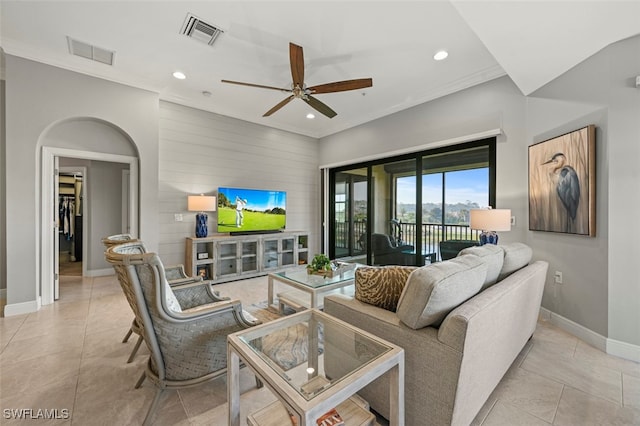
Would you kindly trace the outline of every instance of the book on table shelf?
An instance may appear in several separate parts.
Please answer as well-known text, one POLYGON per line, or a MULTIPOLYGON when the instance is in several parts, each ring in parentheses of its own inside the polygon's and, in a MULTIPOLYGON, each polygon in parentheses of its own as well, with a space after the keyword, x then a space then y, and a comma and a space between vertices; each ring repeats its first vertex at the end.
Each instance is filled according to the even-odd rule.
MULTIPOLYGON (((343 426, 345 425, 344 421, 340 415, 335 408, 329 411, 323 415, 319 418, 318 418, 316 422, 317 426, 343 426)), ((298 424, 296 417, 292 413, 288 412, 291 421, 292 426, 297 426, 298 424)))
POLYGON ((316 421, 317 426, 342 426, 345 424, 342 418, 335 408, 326 413, 322 416, 316 421))

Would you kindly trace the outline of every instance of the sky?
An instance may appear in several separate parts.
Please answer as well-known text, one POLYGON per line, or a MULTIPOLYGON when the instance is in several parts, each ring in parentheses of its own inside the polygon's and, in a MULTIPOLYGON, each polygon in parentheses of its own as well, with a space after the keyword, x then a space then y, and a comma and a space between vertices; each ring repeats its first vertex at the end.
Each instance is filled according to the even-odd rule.
POLYGON ((224 194, 229 199, 230 203, 235 204, 236 196, 247 200, 246 208, 252 210, 261 210, 272 209, 275 207, 286 208, 286 192, 282 191, 274 191, 250 189, 224 188, 219 188, 218 192, 224 194))
MULTIPOLYGON (((446 173, 446 204, 466 203, 469 201, 477 203, 479 207, 487 207, 488 203, 488 168, 483 168, 446 173)), ((442 185, 441 174, 423 175, 423 203, 440 203, 442 195, 441 186, 442 185)), ((398 203, 415 204, 415 178, 412 177, 408 178, 398 179, 398 203)))

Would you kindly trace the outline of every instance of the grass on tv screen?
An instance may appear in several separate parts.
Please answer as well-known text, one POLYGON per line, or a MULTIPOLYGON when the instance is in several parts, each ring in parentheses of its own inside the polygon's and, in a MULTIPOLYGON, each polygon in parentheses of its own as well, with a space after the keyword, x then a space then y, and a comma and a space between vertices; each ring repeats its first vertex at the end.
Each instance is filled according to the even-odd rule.
POLYGON ((221 233, 256 232, 280 231, 286 227, 286 192, 280 191, 234 188, 220 187, 218 191, 218 221, 217 232, 221 233))

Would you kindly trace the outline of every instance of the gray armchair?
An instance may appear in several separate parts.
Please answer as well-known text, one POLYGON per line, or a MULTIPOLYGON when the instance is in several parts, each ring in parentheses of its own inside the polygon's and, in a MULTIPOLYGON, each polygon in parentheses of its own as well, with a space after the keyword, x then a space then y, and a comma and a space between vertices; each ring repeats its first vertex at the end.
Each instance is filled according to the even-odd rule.
POLYGON ((462 250, 469 247, 476 246, 479 244, 477 240, 444 240, 439 243, 439 245, 441 260, 443 261, 455 258, 462 250))
MULTIPOLYGON (((179 292, 179 304, 187 308, 199 305, 229 299, 220 297, 216 292, 206 291, 197 286, 203 286, 210 290, 210 284, 203 282, 202 277, 188 277, 185 272, 183 265, 176 265, 165 268, 165 275, 170 286, 179 292)), ((129 234, 118 234, 109 236, 103 238, 102 242, 106 249, 118 245, 127 243, 134 244, 129 246, 130 253, 146 253, 147 251, 143 243, 129 234)), ((132 334, 138 335, 137 341, 126 363, 132 362, 142 342, 143 338, 140 328, 134 317, 130 328, 121 342, 126 343, 132 334)))
POLYGON ((203 305, 201 297, 212 297, 210 286, 189 285, 176 289, 169 286, 161 260, 155 253, 141 253, 141 242, 116 245, 107 249, 106 257, 116 270, 118 277, 150 353, 145 371, 136 384, 136 389, 141 386, 145 378, 149 378, 158 389, 145 418, 144 424, 151 424, 164 390, 194 386, 225 374, 227 365, 227 335, 261 323, 243 311, 239 300, 223 300, 203 305), (182 297, 185 294, 189 294, 187 304, 182 297))
MULTIPOLYGON (((168 282, 172 287, 184 284, 188 284, 202 281, 202 277, 191 277, 187 275, 182 264, 165 266, 165 272, 168 282)), ((132 236, 131 234, 117 234, 102 238, 102 242, 105 247, 105 250, 111 246, 131 242, 141 241, 132 236)), ((146 253, 146 249, 143 244, 142 248, 146 253)))
POLYGON ((374 233, 371 235, 373 262, 376 265, 405 265, 411 257, 411 253, 414 249, 414 246, 410 245, 398 245, 391 241, 390 237, 385 234, 374 233))

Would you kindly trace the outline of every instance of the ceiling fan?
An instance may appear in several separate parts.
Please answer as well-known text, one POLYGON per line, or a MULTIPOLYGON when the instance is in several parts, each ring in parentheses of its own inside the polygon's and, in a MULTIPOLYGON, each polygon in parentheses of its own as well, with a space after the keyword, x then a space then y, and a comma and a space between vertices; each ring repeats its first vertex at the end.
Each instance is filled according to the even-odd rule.
POLYGON ((311 95, 345 91, 361 89, 362 88, 372 87, 372 78, 367 78, 341 81, 323 84, 310 87, 306 87, 304 80, 304 65, 303 48, 293 43, 289 43, 290 63, 292 78, 292 84, 290 89, 228 80, 220 80, 224 83, 228 83, 268 89, 291 93, 291 95, 273 107, 262 116, 266 117, 269 116, 283 107, 295 98, 301 99, 314 109, 330 118, 334 117, 338 114, 328 106, 313 96, 311 95))

